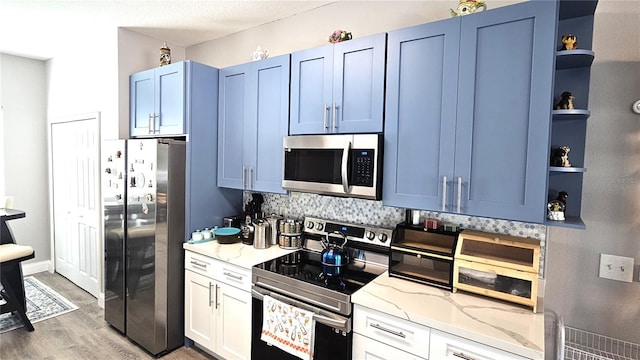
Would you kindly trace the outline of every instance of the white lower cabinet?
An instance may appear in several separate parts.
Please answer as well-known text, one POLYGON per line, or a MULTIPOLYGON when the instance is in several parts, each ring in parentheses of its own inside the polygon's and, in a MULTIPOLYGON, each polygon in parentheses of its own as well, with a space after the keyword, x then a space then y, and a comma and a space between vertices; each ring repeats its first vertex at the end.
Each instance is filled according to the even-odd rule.
MULTIPOLYGON (((353 333, 362 335, 369 339, 371 344, 376 342, 387 345, 392 349, 401 349, 403 353, 407 353, 417 359, 428 359, 429 355, 430 328, 402 319, 355 304, 353 314, 353 333)), ((353 359, 362 359, 362 353, 355 354, 356 348, 354 345, 353 359)), ((374 360, 373 353, 378 350, 367 347, 367 351, 371 350, 373 352, 369 355, 374 360)), ((389 357, 378 357, 382 359, 394 357, 389 357)))
POLYGON ((526 358, 476 342, 447 333, 435 330, 431 330, 431 337, 430 359, 435 360, 447 359, 462 360, 526 360, 526 358))
POLYGON ((419 324, 365 307, 355 304, 353 314, 353 329, 354 335, 352 356, 354 360, 388 359, 393 360, 415 359, 436 360, 528 360, 518 355, 419 324))
POLYGON ((229 264, 194 253, 185 251, 185 335, 200 346, 224 359, 249 360, 251 351, 251 293, 242 286, 246 279, 250 280, 250 270, 234 267, 230 269, 229 264))

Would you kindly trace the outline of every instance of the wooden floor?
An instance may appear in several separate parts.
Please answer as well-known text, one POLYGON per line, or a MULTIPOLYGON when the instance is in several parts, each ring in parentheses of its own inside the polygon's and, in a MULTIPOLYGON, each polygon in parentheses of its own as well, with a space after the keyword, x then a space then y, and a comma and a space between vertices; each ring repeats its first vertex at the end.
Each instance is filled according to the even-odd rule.
MULTIPOLYGON (((44 271, 33 276, 56 291, 79 307, 79 309, 56 317, 33 324, 36 331, 28 332, 21 328, 0 335, 0 359, 4 360, 15 359, 40 359, 44 360, 63 359, 68 360, 83 359, 155 359, 107 324, 104 319, 104 310, 98 306, 97 299, 75 285, 62 276, 44 271)), ((198 360, 214 358, 194 347, 188 348, 182 347, 166 355, 162 359, 198 360)))

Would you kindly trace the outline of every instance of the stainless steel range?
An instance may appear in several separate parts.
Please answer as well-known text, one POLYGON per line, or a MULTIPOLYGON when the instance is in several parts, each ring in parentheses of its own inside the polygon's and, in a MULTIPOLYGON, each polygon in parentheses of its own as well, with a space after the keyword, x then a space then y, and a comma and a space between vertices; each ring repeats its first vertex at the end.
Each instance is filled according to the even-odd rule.
POLYGON ((268 261, 253 267, 252 272, 253 287, 252 342, 252 359, 297 359, 274 346, 268 345, 260 339, 263 319, 263 308, 262 299, 265 295, 294 306, 311 312, 316 323, 315 332, 314 359, 351 359, 352 333, 352 310, 351 295, 372 280, 387 270, 388 254, 393 230, 308 217, 304 221, 304 247, 297 252, 268 261), (331 248, 336 243, 342 244, 346 237, 346 243, 339 253, 349 259, 339 268, 327 263, 329 251, 323 252, 324 248, 331 248))

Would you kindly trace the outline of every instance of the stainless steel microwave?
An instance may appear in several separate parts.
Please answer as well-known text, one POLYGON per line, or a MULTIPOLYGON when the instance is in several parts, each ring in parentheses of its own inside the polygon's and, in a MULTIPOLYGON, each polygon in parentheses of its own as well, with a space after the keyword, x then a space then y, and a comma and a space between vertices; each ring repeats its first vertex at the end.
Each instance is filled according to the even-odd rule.
POLYGON ((282 187, 287 190, 377 200, 381 200, 382 184, 383 134, 346 134, 286 136, 283 140, 283 176, 282 187))

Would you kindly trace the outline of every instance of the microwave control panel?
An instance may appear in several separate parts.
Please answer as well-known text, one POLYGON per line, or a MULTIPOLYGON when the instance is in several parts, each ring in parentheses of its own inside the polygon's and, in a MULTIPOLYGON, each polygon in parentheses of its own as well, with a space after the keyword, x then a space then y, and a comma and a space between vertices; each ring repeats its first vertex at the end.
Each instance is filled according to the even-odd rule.
POLYGON ((351 152, 351 172, 349 180, 349 184, 355 186, 360 186, 373 187, 374 179, 375 151, 372 149, 353 149, 351 152))

